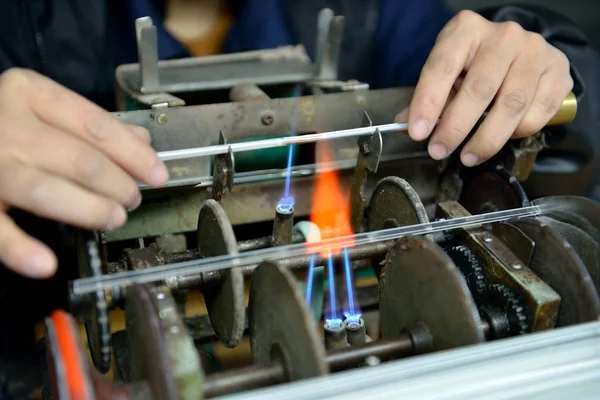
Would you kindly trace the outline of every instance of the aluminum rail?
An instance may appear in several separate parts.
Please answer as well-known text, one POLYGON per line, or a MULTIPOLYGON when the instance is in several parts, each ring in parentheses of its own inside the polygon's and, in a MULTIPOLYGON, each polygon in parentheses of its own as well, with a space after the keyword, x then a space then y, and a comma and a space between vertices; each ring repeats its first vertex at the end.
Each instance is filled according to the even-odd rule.
POLYGON ((244 142, 177 150, 159 152, 158 155, 161 160, 168 161, 210 156, 229 153, 230 149, 233 153, 294 145, 347 138, 361 136, 374 133, 377 128, 382 133, 398 131, 405 131, 409 128, 407 123, 392 123, 382 125, 357 128, 335 131, 268 139, 248 142, 244 142))
POLYGON ((330 239, 308 244, 298 244, 252 251, 235 255, 220 256, 139 270, 122 272, 95 277, 82 278, 72 281, 71 290, 75 296, 91 293, 108 288, 123 287, 133 284, 142 284, 161 281, 174 276, 180 277, 257 264, 267 260, 275 260, 307 254, 320 253, 332 250, 340 250, 344 248, 350 248, 357 245, 397 239, 401 237, 421 235, 500 222, 515 218, 534 217, 543 214, 543 208, 536 206, 530 206, 517 209, 499 211, 426 223, 393 228, 330 239))

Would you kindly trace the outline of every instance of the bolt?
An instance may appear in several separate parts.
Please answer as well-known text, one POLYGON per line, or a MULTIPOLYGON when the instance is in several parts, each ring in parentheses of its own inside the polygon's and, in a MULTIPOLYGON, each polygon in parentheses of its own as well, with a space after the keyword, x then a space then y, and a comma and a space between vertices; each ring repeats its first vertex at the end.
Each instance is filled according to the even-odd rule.
POLYGON ((511 265, 513 269, 519 270, 522 269, 522 265, 519 263, 514 263, 511 265))
POLYGON ((162 293, 158 293, 157 295, 157 299, 161 300, 165 298, 165 295, 162 293))
POLYGON ((377 365, 381 364, 381 359, 375 356, 368 356, 365 360, 365 364, 369 366, 377 366, 377 365))
POLYGON ((493 241, 491 240, 493 240, 491 235, 487 234, 483 237, 484 242, 489 243, 493 241))
POLYGON ((264 111, 261 117, 261 122, 266 126, 270 125, 274 122, 275 116, 273 112, 271 111, 264 111))
POLYGON ((179 332, 179 328, 177 326, 173 326, 170 328, 170 332, 173 334, 177 334, 179 332))
POLYGON ((160 114, 157 119, 157 122, 162 125, 166 124, 168 122, 168 118, 166 114, 162 113, 164 114, 160 114))

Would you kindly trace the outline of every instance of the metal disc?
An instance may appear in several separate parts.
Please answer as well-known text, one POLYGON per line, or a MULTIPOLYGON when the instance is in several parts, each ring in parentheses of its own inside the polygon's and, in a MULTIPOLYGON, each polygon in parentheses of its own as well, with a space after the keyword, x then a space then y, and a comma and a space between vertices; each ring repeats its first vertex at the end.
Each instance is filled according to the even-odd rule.
POLYGON ((324 346, 318 335, 310 313, 304 304, 304 299, 291 273, 275 262, 265 261, 259 265, 253 274, 250 292, 249 315, 250 340, 253 359, 255 363, 264 364, 277 360, 281 360, 285 367, 288 379, 295 380, 325 375, 328 371, 324 346))
POLYGON ((391 175, 379 181, 371 197, 368 212, 368 231, 375 231, 387 228, 389 223, 393 226, 403 226, 429 222, 426 211, 418 195, 406 180, 391 175))
MULTIPOLYGON (((110 329, 108 305, 104 289, 100 287, 86 299, 86 303, 90 306, 84 317, 85 322, 86 334, 93 364, 100 372, 105 373, 109 370, 111 363, 110 329)), ((77 254, 79 275, 83 278, 92 277, 98 277, 102 275, 102 263, 96 239, 94 233, 87 231, 79 231, 77 235, 77 254)))
POLYGON ((541 207, 546 218, 541 218, 570 243, 581 258, 589 272, 598 292, 600 292, 600 204, 587 198, 572 196, 553 196, 534 200, 531 204, 541 207))
POLYGON ((178 313, 177 306, 169 291, 165 286, 133 285, 128 288, 126 295, 126 307, 125 312, 127 332, 129 337, 130 353, 130 358, 129 362, 132 382, 146 380, 154 398, 167 400, 196 399, 203 399, 203 384, 204 376, 199 357, 193 341, 187 332, 186 327, 178 313))
POLYGON ((588 271, 571 245, 548 225, 539 219, 529 218, 521 218, 523 219, 507 221, 518 227, 531 239, 536 242, 530 267, 543 281, 549 285, 560 295, 561 299, 556 327, 565 326, 597 320, 600 315, 600 300, 588 271))
MULTIPOLYGON (((237 268, 222 270, 216 283, 202 289, 210 319, 216 334, 224 345, 231 348, 235 347, 240 343, 245 327, 245 305, 244 278, 242 270, 237 268)), ((231 225, 224 210, 216 200, 209 199, 205 201, 199 213, 197 234, 198 242, 198 247, 200 258, 206 258, 224 255, 237 254, 237 242, 231 225)))
POLYGON ((477 214, 523 207, 530 205, 529 200, 523 188, 514 176, 512 176, 508 170, 501 166, 491 167, 486 165, 477 170, 479 172, 464 178, 464 187, 459 202, 472 214, 477 214))
POLYGON ((380 280, 380 319, 382 338, 395 338, 401 335, 403 330, 424 322, 432 335, 434 349, 441 350, 484 342, 485 338, 479 313, 462 274, 452 261, 437 244, 420 237, 400 238, 389 252, 382 270, 380 280))

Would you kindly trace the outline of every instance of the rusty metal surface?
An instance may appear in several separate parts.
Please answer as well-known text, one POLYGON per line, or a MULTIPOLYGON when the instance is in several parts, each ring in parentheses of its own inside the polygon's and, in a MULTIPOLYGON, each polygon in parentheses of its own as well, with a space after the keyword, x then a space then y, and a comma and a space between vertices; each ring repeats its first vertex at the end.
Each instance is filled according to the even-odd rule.
MULTIPOLYGON (((238 268, 231 268, 218 272, 218 279, 212 281, 210 285, 203 285, 202 289, 209 315, 214 329, 221 342, 226 346, 232 348, 238 345, 243 335, 245 320, 245 313, 244 278, 242 270, 238 268)), ((231 254, 237 254, 237 242, 231 225, 222 207, 214 200, 208 200, 203 204, 198 217, 198 227, 197 234, 199 257, 205 258, 231 254)))
POLYGON ((425 209, 418 195, 409 183, 403 179, 395 176, 391 176, 380 180, 372 194, 368 210, 368 231, 375 231, 384 229, 389 220, 393 221, 395 226, 403 226, 429 222, 425 209))
POLYGON ((532 204, 543 207, 545 218, 542 219, 570 243, 581 258, 588 270, 598 292, 600 292, 600 205, 596 202, 587 198, 571 196, 555 196, 533 200, 532 204))
MULTIPOLYGON (((141 206, 129 214, 128 222, 121 228, 107 232, 107 239, 111 242, 142 237, 157 236, 169 234, 195 231, 198 213, 203 202, 212 196, 209 188, 173 188, 171 189, 144 193, 144 200, 141 206)), ((281 196, 284 184, 284 180, 234 185, 232 193, 224 193, 221 203, 233 225, 272 221, 273 217, 273 209, 281 196)), ((400 175, 407 180, 419 195, 423 202, 432 201, 435 197, 437 185, 437 163, 427 156, 411 159, 381 162, 377 173, 370 176, 365 189, 365 195, 369 198, 378 179, 391 175, 400 175)), ((294 179, 295 218, 307 217, 310 213, 313 195, 314 177, 300 177, 294 179)), ((343 186, 350 187, 353 170, 343 170, 338 173, 343 186)))
POLYGON ((487 165, 480 168, 474 172, 470 172, 463 176, 464 183, 464 187, 459 200, 462 205, 472 214, 480 214, 488 212, 511 209, 528 206, 529 202, 528 198, 524 190, 516 178, 507 170, 501 166, 491 167, 487 165))
POLYGON ((153 398, 166 400, 201 399, 203 395, 203 386, 204 376, 198 354, 182 320, 177 311, 176 303, 165 286, 152 287, 145 285, 134 285, 127 290, 125 315, 126 319, 126 325, 130 346, 130 364, 132 381, 147 381, 152 393, 153 398))
MULTIPOLYGON (((106 294, 103 288, 99 288, 94 294, 87 296, 82 300, 84 305, 84 311, 83 315, 85 326, 87 339, 93 364, 103 373, 107 372, 110 367, 111 361, 110 334, 110 325, 108 311, 108 304, 106 294)), ((76 242, 79 277, 94 277, 102 275, 102 264, 98 244, 93 233, 88 231, 78 230, 76 233, 76 242)))
POLYGON ((381 332, 384 339, 399 337, 403 330, 421 323, 425 324, 433 337, 433 347, 437 350, 447 349, 484 342, 485 338, 480 317, 477 308, 461 273, 451 260, 437 244, 419 237, 400 238, 387 256, 380 278, 380 306, 381 332))
MULTIPOLYGON (((483 263, 487 280, 491 284, 506 284, 524 300, 524 304, 531 321, 531 330, 536 331, 550 329, 554 327, 556 323, 559 307, 562 299, 552 286, 541 278, 520 259, 505 243, 481 226, 474 228, 462 229, 458 231, 462 239, 477 255, 483 263)), ((468 216, 470 214, 459 202, 445 202, 439 204, 439 210, 442 216, 449 218, 468 216)))
MULTIPOLYGON (((396 176, 389 176, 380 180, 372 193, 367 212, 367 231, 375 231, 392 227, 403 226, 429 222, 427 212, 419 196, 409 183, 405 180, 396 176)), ((383 257, 373 259, 376 274, 379 276, 383 257)))
POLYGON ((294 209, 293 205, 280 205, 278 204, 275 211, 275 216, 273 224, 273 229, 271 239, 272 246, 280 246, 292 244, 292 234, 294 222, 294 209))
MULTIPOLYGON (((160 111, 168 117, 168 123, 162 124, 152 118, 153 110, 145 110, 115 113, 115 117, 124 122, 145 127, 150 131, 153 147, 158 151, 163 151, 208 146, 214 141, 216 132, 222 131, 228 140, 250 139, 263 136, 288 135, 295 120, 297 134, 329 131, 360 127, 364 111, 368 112, 374 124, 382 124, 391 122, 398 112, 408 105, 413 92, 413 88, 395 88, 393 89, 358 91, 294 98, 287 98, 169 108, 160 111), (261 116, 268 111, 277 116, 271 124, 265 126, 261 116)), ((172 177, 202 177, 211 175, 209 158, 201 158, 167 163, 172 177)), ((414 143, 408 136, 395 134, 384 136, 385 154, 394 154, 423 148, 422 143, 414 143)), ((333 160, 355 158, 356 140, 350 142, 336 141, 336 152, 333 160), (354 154, 349 157, 344 156, 343 149, 349 149, 354 154)))
POLYGON ((287 270, 276 263, 265 261, 255 270, 250 290, 249 311, 249 323, 250 341, 254 363, 263 364, 279 361, 284 364, 287 377, 291 381, 325 375, 328 373, 325 350, 322 341, 319 337, 311 315, 309 311, 304 304, 304 298, 298 287, 294 276, 287 270))
POLYGON ((532 261, 529 267, 561 296, 561 302, 556 325, 558 327, 596 320, 600 315, 600 301, 589 273, 579 257, 569 243, 550 228, 539 220, 530 218, 525 218, 508 222, 520 229, 536 243, 532 261))
POLYGON ((345 321, 338 327, 332 327, 327 325, 327 322, 324 326, 324 341, 326 350, 340 349, 341 348, 349 347, 348 339, 346 330, 347 326, 345 321))

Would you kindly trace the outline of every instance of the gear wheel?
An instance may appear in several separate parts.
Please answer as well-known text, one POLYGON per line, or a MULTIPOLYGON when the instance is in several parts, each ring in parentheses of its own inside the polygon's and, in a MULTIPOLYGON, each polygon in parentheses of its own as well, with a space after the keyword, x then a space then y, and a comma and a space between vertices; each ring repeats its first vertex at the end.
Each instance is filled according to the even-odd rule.
POLYGON ((446 249, 446 252, 458 267, 465 278, 470 291, 476 301, 480 300, 486 292, 486 280, 484 270, 482 264, 477 256, 470 248, 465 245, 455 245, 446 249))
POLYGON ((522 303, 512 289, 505 284, 492 284, 487 287, 485 296, 486 298, 486 303, 490 306, 499 308, 506 313, 510 328, 510 333, 514 335, 521 335, 530 331, 530 322, 528 316, 522 303))
MULTIPOLYGON (((105 294, 104 289, 100 287, 90 296, 89 303, 92 306, 89 313, 85 319, 85 326, 92 362, 100 372, 105 373, 109 370, 111 363, 111 356, 109 314, 107 300, 105 294)), ((97 238, 93 232, 83 231, 79 231, 78 237, 78 260, 80 277, 95 277, 102 276, 102 262, 98 246, 97 238)))

